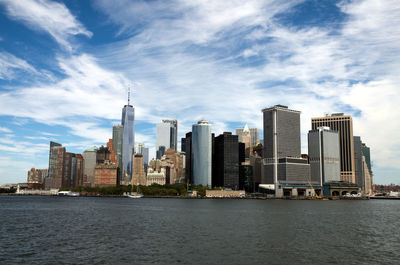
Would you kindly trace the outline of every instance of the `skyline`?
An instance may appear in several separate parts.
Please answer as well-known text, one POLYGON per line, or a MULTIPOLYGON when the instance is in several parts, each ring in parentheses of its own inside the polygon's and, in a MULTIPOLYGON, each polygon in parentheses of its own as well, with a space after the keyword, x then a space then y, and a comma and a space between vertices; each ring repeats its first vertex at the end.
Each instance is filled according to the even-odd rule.
POLYGON ((396 22, 400 22, 400 12, 395 1, 339 1, 328 3, 313 1, 238 1, 218 3, 173 1, 166 3, 160 1, 142 2, 117 1, 111 5, 108 1, 77 1, 59 2, 44 0, 21 2, 0 0, 0 20, 3 30, 0 34, 0 170, 0 184, 24 181, 30 167, 48 168, 48 144, 50 140, 60 142, 72 152, 80 153, 91 146, 105 144, 112 135, 112 126, 120 123, 121 108, 126 104, 127 87, 132 84, 134 92, 131 101, 135 109, 135 138, 150 148, 150 158, 155 156, 156 124, 167 118, 179 120, 178 140, 191 130, 191 126, 203 118, 209 121, 216 135, 243 127, 246 122, 262 131, 262 109, 277 104, 284 104, 301 111, 302 154, 307 152, 307 133, 311 128, 311 117, 321 117, 326 112, 341 112, 354 116, 354 133, 371 147, 375 183, 383 184, 394 183, 399 184, 400 170, 400 140, 397 136, 400 95, 398 74, 400 33, 396 22))

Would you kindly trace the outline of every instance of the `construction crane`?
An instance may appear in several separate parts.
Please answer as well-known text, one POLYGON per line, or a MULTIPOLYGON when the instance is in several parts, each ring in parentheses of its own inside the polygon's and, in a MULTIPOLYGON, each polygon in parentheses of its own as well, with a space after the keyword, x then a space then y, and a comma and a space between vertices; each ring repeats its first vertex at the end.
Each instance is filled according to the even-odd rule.
POLYGON ((312 185, 308 177, 306 176, 305 176, 307 180, 307 181, 314 193, 317 199, 323 199, 322 195, 318 195, 312 185))

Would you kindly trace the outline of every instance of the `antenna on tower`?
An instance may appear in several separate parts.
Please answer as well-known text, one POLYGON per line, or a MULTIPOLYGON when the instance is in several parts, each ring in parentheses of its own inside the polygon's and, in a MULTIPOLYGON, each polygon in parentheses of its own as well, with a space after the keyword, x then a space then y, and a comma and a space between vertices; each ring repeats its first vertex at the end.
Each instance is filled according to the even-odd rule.
POLYGON ((128 86, 128 107, 130 104, 130 83, 128 86))

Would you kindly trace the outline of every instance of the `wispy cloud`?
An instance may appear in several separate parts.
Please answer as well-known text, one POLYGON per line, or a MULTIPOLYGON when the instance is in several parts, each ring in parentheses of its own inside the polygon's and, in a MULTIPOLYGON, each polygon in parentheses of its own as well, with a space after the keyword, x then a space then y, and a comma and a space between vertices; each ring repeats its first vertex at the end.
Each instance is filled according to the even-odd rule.
MULTIPOLYGON (((400 50, 400 11, 396 1, 341 1, 338 6, 343 18, 338 24, 288 26, 279 19, 283 16, 291 16, 302 1, 134 1, 122 0, 113 2, 101 0, 93 3, 99 10, 105 13, 110 22, 120 26, 118 41, 92 48, 89 53, 76 52, 67 56, 58 56, 55 60, 64 77, 0 93, 0 115, 6 115, 50 125, 59 125, 67 128, 66 134, 73 134, 82 139, 65 144, 74 148, 89 146, 93 143, 105 143, 111 135, 111 127, 105 127, 106 122, 119 120, 128 84, 133 83, 133 100, 137 124, 143 121, 155 123, 168 116, 179 120, 180 137, 191 130, 191 125, 200 119, 208 119, 216 133, 232 129, 230 123, 247 121, 251 127, 262 128, 261 108, 279 103, 302 111, 302 150, 307 151, 306 133, 310 128, 310 118, 321 115, 325 112, 345 112, 354 115, 355 131, 372 149, 372 158, 377 166, 399 167, 396 160, 400 155, 400 140, 397 136, 400 95, 399 86, 400 50), (377 132, 376 128, 389 128, 377 132)), ((71 37, 80 34, 90 37, 91 33, 74 17, 64 4, 42 0, 30 1, 25 7, 18 1, 0 0, 5 6, 9 16, 35 29, 47 32, 64 48, 72 50, 71 37)), ((154 147, 154 133, 139 132, 136 139, 154 147)), ((17 67, 7 66, 10 78, 17 67)), ((14 146, 2 143, 10 148, 14 146)))
POLYGON ((0 79, 14 79, 17 71, 21 71, 31 73, 36 73, 37 75, 37 72, 34 67, 32 67, 29 63, 22 59, 18 58, 11 54, 6 52, 0 52, 0 79))
POLYGON ((80 34, 91 37, 92 33, 85 28, 71 13, 67 7, 62 3, 46 0, 12 1, 14 0, 0 0, 1 4, 5 5, 9 17, 22 22, 30 28, 46 32, 52 36, 58 43, 68 50, 72 50, 72 46, 69 41, 69 37, 80 34))
POLYGON ((5 127, 0 127, 0 132, 6 133, 10 133, 13 132, 9 129, 5 127))

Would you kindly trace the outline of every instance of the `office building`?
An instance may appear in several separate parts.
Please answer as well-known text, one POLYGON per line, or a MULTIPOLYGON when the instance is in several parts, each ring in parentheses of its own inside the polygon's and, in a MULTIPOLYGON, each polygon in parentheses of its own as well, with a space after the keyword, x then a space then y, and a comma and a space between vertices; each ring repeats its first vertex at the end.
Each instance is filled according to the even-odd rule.
POLYGON ((309 131, 308 136, 308 151, 309 161, 311 169, 311 180, 316 182, 320 182, 321 187, 325 182, 335 182, 340 181, 340 158, 339 137, 339 133, 330 129, 329 127, 320 127, 316 130, 309 131))
POLYGON ((118 160, 116 156, 112 139, 110 139, 106 147, 102 146, 97 150, 95 171, 94 178, 94 187, 101 187, 116 186, 119 184, 118 167, 118 160))
POLYGON ((243 140, 242 136, 244 131, 249 131, 250 133, 250 146, 254 146, 258 144, 260 142, 259 137, 259 132, 258 128, 249 128, 247 122, 244 127, 245 128, 240 128, 236 129, 236 135, 238 135, 238 140, 239 142, 243 142, 243 140))
POLYGON ((239 189, 239 149, 238 136, 228 132, 224 132, 224 133, 214 138, 214 152, 212 164, 212 187, 224 187, 234 189, 236 190, 239 189))
POLYGON ((48 169, 40 169, 30 168, 32 169, 28 171, 27 182, 27 183, 30 188, 37 189, 41 189, 44 181, 48 174, 48 169))
POLYGON ((186 153, 185 154, 185 174, 186 182, 193 183, 193 170, 192 151, 192 132, 188 132, 185 136, 187 137, 183 138, 182 137, 181 148, 182 152, 186 153))
POLYGON ((165 168, 166 182, 168 184, 183 183, 187 182, 185 180, 185 153, 179 152, 176 151, 170 148, 171 149, 166 150, 162 158, 161 159, 161 168, 165 168))
POLYGON ((143 155, 141 154, 135 154, 134 157, 134 163, 133 176, 131 182, 132 185, 146 185, 146 177, 144 169, 143 160, 143 155))
POLYGON ((212 183, 211 177, 212 171, 212 147, 211 124, 204 120, 202 120, 192 126, 192 149, 193 171, 193 184, 197 185, 201 185, 211 187, 212 183))
POLYGON ((335 131, 338 131, 339 135, 340 145, 339 144, 340 150, 341 172, 341 181, 356 183, 355 170, 354 149, 353 126, 352 117, 349 115, 345 115, 342 113, 334 113, 336 114, 327 115, 324 117, 312 118, 312 130, 316 130, 320 127, 331 127, 329 128, 335 131))
POLYGON ((144 147, 145 147, 144 143, 136 143, 135 146, 135 152, 136 154, 140 154, 143 155, 144 151, 144 147))
POLYGON ((128 184, 132 177, 133 162, 134 146, 135 142, 134 121, 134 115, 135 109, 130 103, 130 99, 128 94, 128 104, 123 107, 122 114, 122 124, 123 128, 122 141, 122 175, 120 178, 122 184, 128 184))
MULTIPOLYGON (((264 152, 263 167, 264 169, 262 183, 275 190, 275 195, 278 197, 288 194, 290 196, 297 193, 297 186, 308 186, 307 178, 310 178, 310 166, 306 159, 301 158, 300 129, 300 111, 292 110, 286 106, 280 105, 276 105, 272 107, 263 109, 264 137, 264 152)), ((312 184, 319 184, 319 182, 315 182, 312 184)))
POLYGON ((178 125, 177 120, 162 120, 162 122, 161 123, 157 123, 156 128, 156 158, 159 159, 163 156, 165 151, 170 148, 176 151, 177 151, 177 127, 178 125))
POLYGON ((143 150, 143 162, 146 169, 149 163, 149 148, 145 147, 143 150))
POLYGON ((115 153, 117 157, 118 163, 119 172, 118 173, 120 177, 123 176, 122 167, 123 169, 122 162, 122 147, 123 141, 122 143, 123 133, 123 126, 121 125, 114 125, 113 127, 113 131, 112 138, 114 145, 115 153))
POLYGON ((165 168, 163 168, 159 171, 154 171, 153 168, 149 167, 147 172, 146 181, 146 186, 149 186, 153 184, 164 185, 166 184, 166 175, 165 168))
POLYGON ((66 151, 64 147, 63 148, 61 144, 50 141, 49 161, 49 165, 48 176, 45 180, 45 188, 48 189, 57 189, 61 188, 63 183, 64 167, 64 156, 66 151))
POLYGON ((354 136, 354 148, 355 170, 356 184, 360 187, 363 194, 370 195, 372 194, 372 174, 370 158, 370 149, 366 145, 366 144, 362 142, 360 136, 354 136))
POLYGON ((84 160, 84 171, 83 176, 84 174, 83 186, 94 186, 94 182, 95 170, 97 158, 97 152, 98 148, 96 146, 92 146, 94 147, 89 148, 84 151, 82 155, 84 160))

